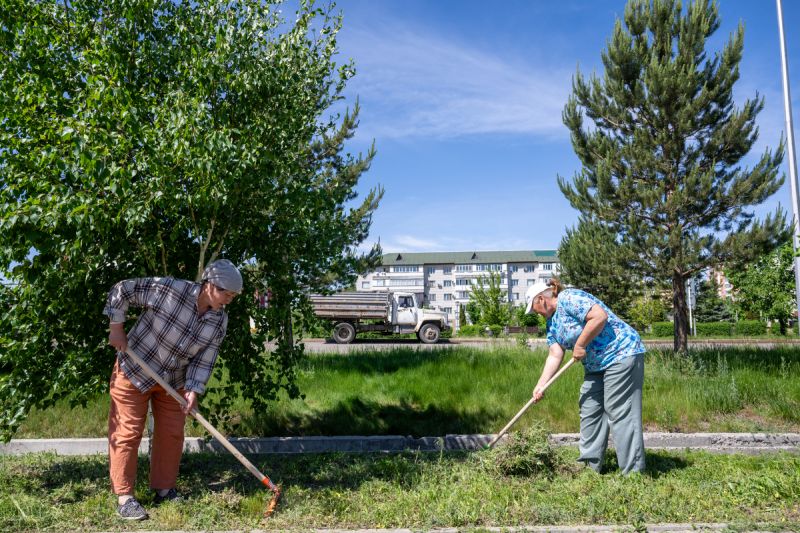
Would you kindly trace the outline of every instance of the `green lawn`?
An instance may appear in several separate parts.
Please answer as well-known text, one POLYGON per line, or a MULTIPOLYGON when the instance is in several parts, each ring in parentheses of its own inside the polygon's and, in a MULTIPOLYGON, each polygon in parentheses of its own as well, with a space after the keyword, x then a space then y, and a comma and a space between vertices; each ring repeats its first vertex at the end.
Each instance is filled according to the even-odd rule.
MULTIPOLYGON (((545 349, 529 350, 515 346, 504 346, 489 350, 462 347, 428 351, 407 347, 389 351, 309 355, 299 368, 299 386, 306 396, 305 400, 278 400, 267 413, 254 413, 244 401, 236 402, 233 419, 239 423, 228 432, 236 436, 310 435, 362 435, 391 434, 423 436, 457 433, 490 433, 499 430, 529 398, 546 356, 545 349)), ((682 432, 703 431, 756 431, 779 432, 800 430, 800 347, 787 346, 768 350, 755 348, 696 349, 682 359, 668 351, 652 350, 647 355, 643 414, 646 430, 682 432)), ((22 438, 105 436, 108 399, 102 396, 84 408, 71 409, 65 404, 32 414, 16 436, 22 438)), ((521 429, 538 420, 551 432, 576 432, 578 428, 577 398, 583 371, 577 366, 563 375, 549 390, 545 400, 533 407, 517 424, 521 429)), ((189 435, 203 435, 203 429, 195 424, 188 428, 189 435)))
POLYGON ((137 524, 124 523, 115 518, 113 496, 109 493, 106 457, 59 457, 50 454, 0 458, 0 531, 52 530, 67 531, 150 530, 215 530, 406 527, 411 528, 505 526, 547 524, 618 524, 641 528, 644 523, 726 522, 740 528, 796 530, 800 525, 800 456, 782 453, 759 456, 732 456, 695 452, 675 453, 647 452, 648 471, 626 477, 613 473, 600 475, 575 467, 576 450, 567 448, 556 451, 561 463, 550 471, 527 476, 504 475, 496 470, 494 452, 434 454, 421 453, 352 455, 340 454, 255 457, 255 464, 283 486, 285 495, 275 515, 265 522, 261 518, 269 493, 229 455, 188 454, 183 459, 178 486, 186 501, 152 509, 152 497, 146 489, 147 463, 142 457, 137 495, 151 514, 151 520, 137 524))

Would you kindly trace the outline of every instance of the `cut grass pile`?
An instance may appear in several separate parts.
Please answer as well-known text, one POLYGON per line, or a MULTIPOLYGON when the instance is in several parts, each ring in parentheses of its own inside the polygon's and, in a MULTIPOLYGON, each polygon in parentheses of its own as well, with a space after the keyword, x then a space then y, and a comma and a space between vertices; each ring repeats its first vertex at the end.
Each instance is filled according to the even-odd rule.
MULTIPOLYGON (((500 429, 529 398, 545 360, 546 351, 507 346, 489 350, 463 347, 438 350, 418 350, 412 347, 383 351, 358 351, 347 354, 311 354, 300 364, 298 384, 307 397, 303 400, 280 399, 267 413, 253 413, 245 401, 237 400, 232 417, 236 425, 226 429, 234 436, 331 435, 400 435, 429 436, 466 433, 491 433, 500 429)), ((785 346, 771 349, 751 348, 694 349, 684 358, 659 350, 648 351, 643 401, 643 418, 647 430, 682 432, 704 431, 725 432, 750 431, 782 432, 800 430, 800 347, 785 346)), ((105 437, 108 399, 102 396, 84 408, 70 409, 66 402, 42 412, 34 412, 18 433, 18 438, 105 437)), ((579 424, 577 402, 583 371, 576 364, 548 390, 545 400, 534 406, 517 424, 520 430, 539 420, 550 432, 576 432, 579 424)), ((204 435, 202 427, 190 424, 188 435, 204 435)))
POLYGON ((616 473, 613 457, 606 464, 612 473, 602 475, 577 467, 575 448, 556 449, 550 466, 539 468, 542 448, 535 443, 518 457, 507 457, 512 463, 520 458, 508 474, 498 464, 502 449, 475 453, 427 454, 423 453, 347 455, 339 454, 253 457, 255 464, 283 486, 285 495, 275 515, 266 522, 260 521, 269 493, 229 455, 190 454, 184 456, 177 488, 185 495, 185 502, 153 508, 152 497, 146 487, 147 459, 140 459, 137 494, 152 516, 147 522, 132 524, 119 521, 114 514, 114 498, 108 490, 106 457, 61 457, 48 454, 0 458, 0 531, 52 530, 87 531, 130 529, 161 530, 215 530, 406 527, 411 528, 589 524, 625 525, 640 528, 646 523, 724 522, 741 528, 796 530, 800 525, 800 456, 783 453, 758 456, 715 455, 702 452, 647 452, 647 472, 624 477, 616 473))

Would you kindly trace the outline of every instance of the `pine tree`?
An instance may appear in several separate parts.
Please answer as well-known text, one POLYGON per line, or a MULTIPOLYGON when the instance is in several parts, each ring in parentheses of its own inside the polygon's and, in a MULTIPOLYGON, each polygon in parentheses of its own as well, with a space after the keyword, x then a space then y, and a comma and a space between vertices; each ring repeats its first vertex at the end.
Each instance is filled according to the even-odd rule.
POLYGON ((699 284, 697 292, 695 307, 694 312, 694 317, 697 322, 727 322, 732 320, 732 314, 719 294, 719 287, 715 279, 711 278, 699 284))
POLYGON ((780 209, 762 221, 755 219, 751 207, 760 204, 780 188, 784 178, 778 174, 783 155, 783 143, 774 152, 768 149, 751 169, 739 165, 757 139, 756 117, 764 105, 763 97, 745 101, 741 108, 734 106, 732 95, 743 50, 744 29, 740 24, 722 50, 707 58, 705 43, 720 25, 717 2, 706 0, 691 1, 685 11, 677 0, 632 0, 625 6, 624 22, 617 20, 606 50, 602 54, 605 71, 602 77, 592 75, 587 81, 578 70, 563 116, 582 167, 571 182, 559 176, 559 187, 576 210, 609 226, 623 244, 635 251, 637 271, 644 277, 671 283, 675 328, 674 349, 685 353, 687 347, 688 313, 685 290, 686 280, 714 264, 740 264, 776 247, 788 233, 785 215, 780 209), (594 124, 584 127, 584 115, 594 124))
POLYGON ((631 268, 632 259, 628 250, 618 242, 616 233, 606 225, 598 221, 581 217, 577 227, 566 230, 566 234, 559 246, 558 255, 560 263, 562 281, 569 285, 585 290, 599 298, 619 315, 627 317, 633 298, 642 282, 641 277, 637 280, 634 272, 631 268))

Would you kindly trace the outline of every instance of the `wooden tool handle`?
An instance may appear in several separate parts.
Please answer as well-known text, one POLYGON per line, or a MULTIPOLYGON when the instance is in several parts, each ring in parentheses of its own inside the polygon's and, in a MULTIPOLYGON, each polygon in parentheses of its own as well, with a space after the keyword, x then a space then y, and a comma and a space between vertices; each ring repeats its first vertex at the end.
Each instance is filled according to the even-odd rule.
MULTIPOLYGON (((533 396, 518 412, 511 420, 492 440, 487 446, 491 449, 495 444, 517 421, 536 401, 533 396)), ((542 389, 542 392, 546 391, 548 387, 554 383, 559 376, 564 372, 576 361, 574 358, 570 358, 570 360, 559 369, 545 384, 542 389)))

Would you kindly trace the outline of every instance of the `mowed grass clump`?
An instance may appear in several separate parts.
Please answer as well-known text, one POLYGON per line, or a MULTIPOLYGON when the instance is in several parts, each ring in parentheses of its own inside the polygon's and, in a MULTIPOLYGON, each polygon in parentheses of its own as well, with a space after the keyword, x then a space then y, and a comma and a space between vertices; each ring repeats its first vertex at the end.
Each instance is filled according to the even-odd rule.
MULTIPOLYGON (((309 354, 298 367, 298 384, 306 399, 279 398, 266 412, 254 412, 246 401, 238 398, 229 414, 234 423, 224 430, 235 436, 346 435, 397 435, 430 436, 471 433, 491 433, 497 431, 528 401, 546 358, 546 349, 529 350, 510 345, 487 350, 462 347, 423 351, 412 347, 382 351, 356 351, 346 354, 309 354)), ((785 346, 777 348, 730 348, 691 350, 688 356, 680 356, 664 349, 647 352, 643 398, 643 418, 647 431, 696 432, 800 432, 800 347, 785 346)), ((70 409, 66 402, 43 412, 35 411, 17 434, 19 438, 105 437, 108 412, 108 397, 99 397, 86 408, 70 409)), ((543 400, 535 405, 517 424, 518 430, 540 422, 550 432, 577 432, 579 427, 578 396, 584 373, 577 364, 554 383, 543 400)), ((205 435, 201 426, 189 423, 187 433, 194 436, 205 435)))
POLYGON ((505 440, 483 454, 476 454, 475 457, 479 457, 483 467, 498 475, 534 477, 539 476, 551 476, 564 471, 567 465, 549 440, 547 430, 540 424, 536 423, 530 427, 517 432, 510 433, 505 440))
POLYGON ((68 457, 49 454, 0 458, 0 531, 221 530, 349 528, 394 528, 427 529, 439 527, 473 528, 530 525, 617 525, 621 527, 651 523, 727 522, 732 529, 797 530, 800 525, 800 456, 784 453, 755 456, 717 455, 701 452, 648 452, 646 472, 628 476, 619 476, 612 456, 606 464, 607 475, 569 466, 577 460, 577 449, 557 447, 558 460, 566 466, 546 475, 539 469, 533 475, 503 474, 498 469, 482 468, 491 453, 328 454, 285 456, 250 456, 256 465, 284 488, 284 496, 275 515, 266 522, 261 519, 270 494, 229 455, 189 454, 183 457, 177 488, 185 495, 185 502, 154 507, 147 485, 147 459, 140 458, 137 495, 152 515, 149 521, 133 524, 115 518, 115 497, 109 493, 106 457, 68 457))

